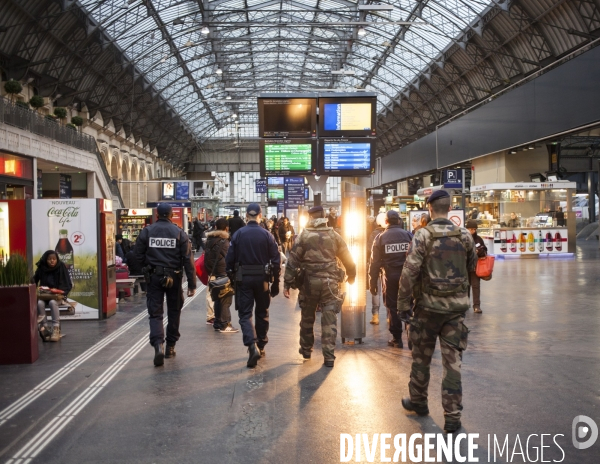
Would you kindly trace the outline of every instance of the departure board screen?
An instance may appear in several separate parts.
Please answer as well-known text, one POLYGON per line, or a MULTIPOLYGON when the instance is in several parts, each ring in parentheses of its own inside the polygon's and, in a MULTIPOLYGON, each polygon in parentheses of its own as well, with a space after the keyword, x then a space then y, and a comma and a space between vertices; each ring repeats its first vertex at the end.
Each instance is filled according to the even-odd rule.
POLYGON ((278 176, 316 173, 316 141, 303 139, 261 139, 259 142, 260 152, 261 172, 268 176, 278 176))
POLYGON ((258 98, 259 127, 259 137, 309 138, 316 137, 317 127, 317 100, 314 98, 258 98))
POLYGON ((377 104, 376 97, 323 97, 319 99, 319 112, 320 116, 319 125, 319 137, 371 137, 376 135, 376 108, 377 104))
POLYGON ((374 172, 373 166, 373 162, 375 147, 375 139, 367 138, 355 138, 329 139, 325 138, 320 141, 319 151, 320 167, 320 174, 325 175, 339 175, 358 176, 369 175, 374 172))
POLYGON ((269 188, 268 191, 267 196, 268 200, 284 200, 284 188, 269 188))

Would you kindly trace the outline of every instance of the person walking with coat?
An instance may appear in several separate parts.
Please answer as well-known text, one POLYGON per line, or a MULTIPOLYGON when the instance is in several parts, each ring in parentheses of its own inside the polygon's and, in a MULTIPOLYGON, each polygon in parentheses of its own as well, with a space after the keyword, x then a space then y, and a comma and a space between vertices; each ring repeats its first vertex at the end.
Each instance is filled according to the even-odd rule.
MULTIPOLYGON (((484 258, 487 254, 487 249, 482 238, 477 233, 478 225, 476 220, 471 219, 466 222, 466 227, 471 234, 474 241, 477 255, 478 258, 484 258)), ((480 297, 480 285, 481 279, 474 270, 469 273, 470 292, 472 292, 473 298, 473 309, 475 313, 482 313, 480 297)))

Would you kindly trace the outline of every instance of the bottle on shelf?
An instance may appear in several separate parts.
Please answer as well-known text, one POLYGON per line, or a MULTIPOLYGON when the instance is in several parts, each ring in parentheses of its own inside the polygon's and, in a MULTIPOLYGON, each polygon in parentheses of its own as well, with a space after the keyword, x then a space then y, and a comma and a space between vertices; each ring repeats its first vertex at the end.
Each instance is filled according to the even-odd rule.
POLYGON ((74 266, 74 251, 72 246, 68 238, 68 229, 59 229, 59 240, 55 248, 55 252, 56 252, 60 260, 66 265, 67 269, 72 269, 74 266))
POLYGON ((538 236, 537 240, 538 244, 538 250, 540 253, 543 252, 544 248, 544 241, 541 230, 539 231, 538 232, 538 236))
POLYGON ((510 251, 514 253, 515 252, 517 251, 517 239, 514 232, 513 234, 512 232, 512 238, 510 241, 510 251))
POLYGON ((562 251, 562 237, 560 232, 556 232, 555 235, 555 243, 556 241, 555 247, 556 251, 562 251))
POLYGON ((553 249, 553 237, 551 233, 549 232, 547 233, 546 234, 546 240, 545 238, 546 246, 546 250, 548 251, 552 251, 553 249))
POLYGON ((530 252, 535 252, 535 241, 534 236, 532 232, 529 232, 527 236, 527 240, 528 248, 530 252))
POLYGON ((501 231, 500 234, 500 248, 502 252, 506 252, 507 250, 507 235, 506 231, 501 231))

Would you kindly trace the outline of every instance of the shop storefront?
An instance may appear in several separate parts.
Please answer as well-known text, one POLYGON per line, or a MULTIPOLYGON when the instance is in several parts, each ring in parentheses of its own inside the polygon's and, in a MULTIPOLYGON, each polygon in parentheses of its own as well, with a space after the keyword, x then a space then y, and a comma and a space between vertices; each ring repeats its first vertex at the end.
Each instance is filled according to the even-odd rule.
POLYGON ((142 229, 153 222, 156 215, 156 210, 151 208, 139 208, 137 209, 117 209, 117 233, 122 235, 124 239, 127 239, 134 243, 142 229))
POLYGON ((7 200, 28 199, 33 198, 33 190, 34 186, 33 173, 33 160, 28 158, 0 151, 0 198, 7 200))
POLYGON ((495 183, 471 187, 471 210, 469 217, 477 220, 479 227, 478 234, 483 238, 490 253, 503 256, 556 255, 575 252, 575 215, 572 211, 572 198, 575 193, 576 183, 559 181, 551 183, 495 183))

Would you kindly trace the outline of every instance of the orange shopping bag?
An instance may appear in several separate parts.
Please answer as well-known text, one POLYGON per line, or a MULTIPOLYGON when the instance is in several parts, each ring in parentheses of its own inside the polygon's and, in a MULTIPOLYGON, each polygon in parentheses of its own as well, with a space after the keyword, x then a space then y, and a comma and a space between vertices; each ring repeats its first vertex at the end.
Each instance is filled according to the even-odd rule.
POLYGON ((476 267, 476 275, 481 278, 485 280, 490 280, 492 275, 494 264, 494 260, 495 260, 494 256, 487 256, 478 259, 476 267))

